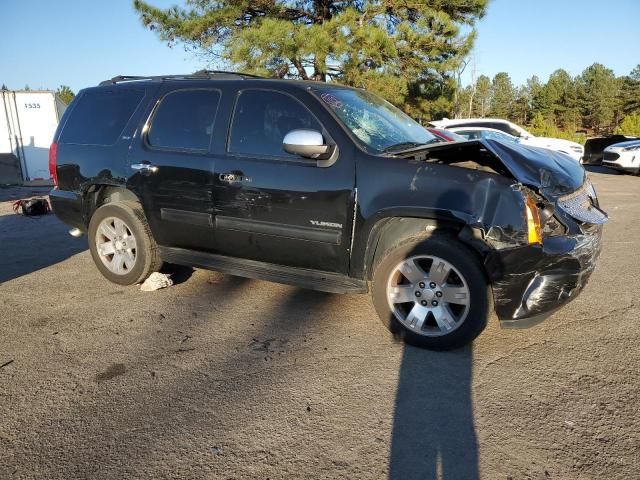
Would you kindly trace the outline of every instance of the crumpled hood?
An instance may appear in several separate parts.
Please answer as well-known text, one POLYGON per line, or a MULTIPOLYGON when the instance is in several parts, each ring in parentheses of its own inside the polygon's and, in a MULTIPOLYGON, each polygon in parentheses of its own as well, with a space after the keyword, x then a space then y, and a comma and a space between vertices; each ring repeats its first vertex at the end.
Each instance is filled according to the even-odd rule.
POLYGON ((486 148, 500 159, 505 166, 518 181, 528 186, 536 188, 545 196, 557 197, 574 191, 581 187, 585 179, 585 172, 583 167, 565 154, 543 148, 517 144, 508 143, 490 139, 482 139, 481 141, 486 148))

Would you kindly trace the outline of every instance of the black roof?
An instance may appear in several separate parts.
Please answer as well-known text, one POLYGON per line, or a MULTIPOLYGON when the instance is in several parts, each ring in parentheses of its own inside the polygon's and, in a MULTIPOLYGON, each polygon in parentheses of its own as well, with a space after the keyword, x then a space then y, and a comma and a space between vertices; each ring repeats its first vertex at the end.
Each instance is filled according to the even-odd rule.
POLYGON ((148 81, 183 80, 196 80, 219 79, 246 79, 244 78, 261 79, 266 77, 264 77, 242 73, 212 70, 205 70, 190 74, 167 75, 147 76, 140 76, 120 75, 104 81, 100 82, 100 85, 112 85, 125 82, 148 81))
POLYGON ((100 82, 99 86, 119 85, 122 84, 153 81, 154 82, 177 81, 196 81, 219 80, 257 80, 272 83, 272 82, 292 84, 299 86, 306 87, 314 85, 319 86, 350 89, 354 88, 338 84, 315 81, 305 80, 285 79, 269 77, 263 77, 244 73, 212 70, 207 70, 198 72, 191 74, 179 74, 148 76, 138 76, 120 75, 104 81, 100 82))

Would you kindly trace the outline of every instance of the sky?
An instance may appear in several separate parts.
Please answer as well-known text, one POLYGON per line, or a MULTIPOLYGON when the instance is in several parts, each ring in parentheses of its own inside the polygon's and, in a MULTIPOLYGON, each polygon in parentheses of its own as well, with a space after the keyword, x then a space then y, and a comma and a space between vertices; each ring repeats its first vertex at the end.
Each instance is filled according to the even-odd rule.
MULTIPOLYGON (((139 75, 190 73, 207 66, 204 59, 179 47, 169 48, 151 32, 143 28, 129 0, 0 0, 0 84, 5 83, 10 89, 33 88, 54 89, 63 84, 75 91, 120 74, 139 75)), ((476 74, 492 76, 499 71, 507 71, 515 84, 521 84, 534 73, 544 80, 556 69, 563 68, 575 76, 593 62, 599 62, 614 70, 616 75, 628 74, 640 61, 640 0, 491 0, 486 17, 477 24, 478 35, 474 55, 476 74)), ((153 4, 163 7, 184 3, 180 0, 150 0, 153 4)), ((472 69, 470 65, 462 79, 470 81, 472 69)))

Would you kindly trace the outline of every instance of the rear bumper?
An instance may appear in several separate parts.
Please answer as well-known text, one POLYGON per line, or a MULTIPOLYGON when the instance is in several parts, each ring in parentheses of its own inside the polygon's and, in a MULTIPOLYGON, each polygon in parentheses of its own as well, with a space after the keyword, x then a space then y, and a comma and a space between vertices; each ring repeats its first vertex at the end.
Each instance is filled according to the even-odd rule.
POLYGON ((55 188, 50 191, 49 196, 51 206, 54 213, 60 220, 66 224, 79 229, 83 232, 86 232, 86 226, 83 220, 83 202, 80 194, 70 191, 61 190, 55 188))
POLYGON ((503 327, 522 328, 538 323, 575 298, 584 287, 593 271, 601 249, 602 226, 592 226, 589 234, 548 238, 540 245, 520 247, 506 251, 494 251, 487 258, 486 265, 492 281, 495 309, 503 327))

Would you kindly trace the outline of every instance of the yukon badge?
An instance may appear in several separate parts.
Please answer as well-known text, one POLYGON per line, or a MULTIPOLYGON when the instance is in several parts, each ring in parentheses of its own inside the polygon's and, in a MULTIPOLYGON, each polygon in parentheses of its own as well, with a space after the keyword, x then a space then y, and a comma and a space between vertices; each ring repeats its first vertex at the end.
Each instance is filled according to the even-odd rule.
POLYGON ((325 227, 329 227, 342 229, 342 224, 337 223, 320 221, 316 220, 310 220, 311 224, 315 226, 325 227))

